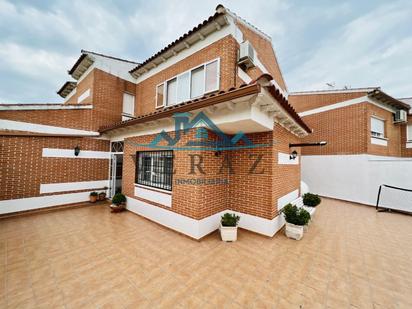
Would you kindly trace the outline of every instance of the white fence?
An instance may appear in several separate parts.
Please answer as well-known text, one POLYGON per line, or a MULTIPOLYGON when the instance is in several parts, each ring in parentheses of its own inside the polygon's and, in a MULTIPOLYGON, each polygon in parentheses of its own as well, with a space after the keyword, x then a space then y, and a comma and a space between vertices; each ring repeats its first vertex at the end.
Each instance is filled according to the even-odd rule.
POLYGON ((301 164, 302 174, 302 180, 308 185, 311 192, 324 196, 361 203, 375 206, 378 191, 381 184, 385 184, 399 187, 412 189, 412 158, 384 157, 383 156, 363 155, 330 155, 308 156, 302 156, 301 164))

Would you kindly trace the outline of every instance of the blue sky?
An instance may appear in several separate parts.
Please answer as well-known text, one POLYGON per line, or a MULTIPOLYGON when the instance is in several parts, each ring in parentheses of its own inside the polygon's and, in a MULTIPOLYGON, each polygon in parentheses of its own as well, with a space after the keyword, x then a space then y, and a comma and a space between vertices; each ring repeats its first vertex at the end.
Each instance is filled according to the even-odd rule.
POLYGON ((212 14, 217 4, 221 3, 271 36, 289 91, 325 89, 327 83, 335 83, 336 87, 348 86, 353 87, 381 86, 384 91, 396 97, 412 97, 412 0, 391 1, 285 1, 281 0, 225 1, 200 1, 178 0, 156 1, 12 1, 0 0, 0 102, 11 103, 62 102, 55 93, 65 81, 70 79, 66 72, 78 58, 81 48, 138 61, 142 61, 212 14))

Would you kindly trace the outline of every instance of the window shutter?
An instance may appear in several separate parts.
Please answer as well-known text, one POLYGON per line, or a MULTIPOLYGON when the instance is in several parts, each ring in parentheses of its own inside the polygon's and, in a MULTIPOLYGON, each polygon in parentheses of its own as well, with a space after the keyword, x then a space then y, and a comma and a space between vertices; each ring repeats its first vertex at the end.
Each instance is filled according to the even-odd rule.
POLYGON ((380 119, 373 117, 371 117, 371 131, 377 133, 378 133, 378 135, 383 137, 384 135, 384 121, 380 119))
POLYGON ((135 97, 133 95, 126 93, 124 93, 123 96, 123 113, 129 115, 134 115, 134 101, 135 97))
POLYGON ((407 139, 408 141, 412 141, 412 124, 408 124, 407 127, 407 139))

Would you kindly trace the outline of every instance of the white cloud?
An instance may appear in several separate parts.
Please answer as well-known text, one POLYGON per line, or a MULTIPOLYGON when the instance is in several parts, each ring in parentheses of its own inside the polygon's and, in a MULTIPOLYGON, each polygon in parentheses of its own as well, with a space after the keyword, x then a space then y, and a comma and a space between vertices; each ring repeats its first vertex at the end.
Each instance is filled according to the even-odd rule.
MULTIPOLYGON (((117 2, 87 1, 61 1, 35 8, 32 3, 24 4, 0 0, 0 72, 7 73, 8 93, 15 92, 15 96, 8 96, 13 100, 20 96, 22 101, 28 100, 47 101, 59 99, 54 93, 64 81, 71 78, 66 73, 79 55, 81 48, 139 61, 144 60, 214 13, 214 9, 220 1, 192 1, 188 0, 150 1, 137 1, 126 4, 117 2), (22 92, 20 88, 23 80, 35 86, 37 92, 29 91, 22 92)), ((338 86, 348 85, 359 86, 379 85, 391 94, 398 96, 411 96, 408 80, 412 74, 409 55, 411 48, 411 33, 399 30, 406 26, 412 27, 410 19, 412 15, 411 7, 403 1, 374 6, 373 11, 365 10, 365 14, 359 13, 359 4, 352 2, 324 5, 281 0, 270 1, 264 0, 245 1, 223 0, 224 5, 271 36, 289 89, 298 90, 323 88, 326 82, 335 81, 338 86), (336 22, 343 16, 349 20, 343 25, 336 22)), ((0 95, 4 99, 9 98, 0 88, 0 95)))
POLYGON ((410 57, 412 33, 405 37, 399 37, 399 29, 410 22, 410 16, 412 16, 412 9, 403 7, 402 3, 384 5, 363 16, 355 19, 336 31, 334 36, 321 42, 313 55, 299 66, 287 74, 289 84, 293 90, 324 89, 327 82, 335 82, 338 88, 347 85, 354 87, 373 86, 382 86, 383 90, 396 96, 406 96, 412 94, 412 89, 406 81, 410 78, 412 67, 411 61, 405 62, 410 57))

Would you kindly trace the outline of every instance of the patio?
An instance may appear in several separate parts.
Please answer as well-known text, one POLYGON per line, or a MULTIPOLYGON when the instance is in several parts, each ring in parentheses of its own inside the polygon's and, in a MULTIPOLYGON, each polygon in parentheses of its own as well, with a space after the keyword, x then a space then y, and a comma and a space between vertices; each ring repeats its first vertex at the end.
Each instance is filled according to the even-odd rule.
POLYGON ((281 232, 271 239, 241 230, 237 243, 222 243, 217 232, 197 242, 130 213, 112 214, 103 205, 0 220, 0 308, 136 308, 153 307, 206 308, 211 307, 250 308, 412 308, 412 217, 400 214, 376 213, 374 208, 332 200, 324 199, 317 212, 314 221, 301 241, 288 240, 281 232))

